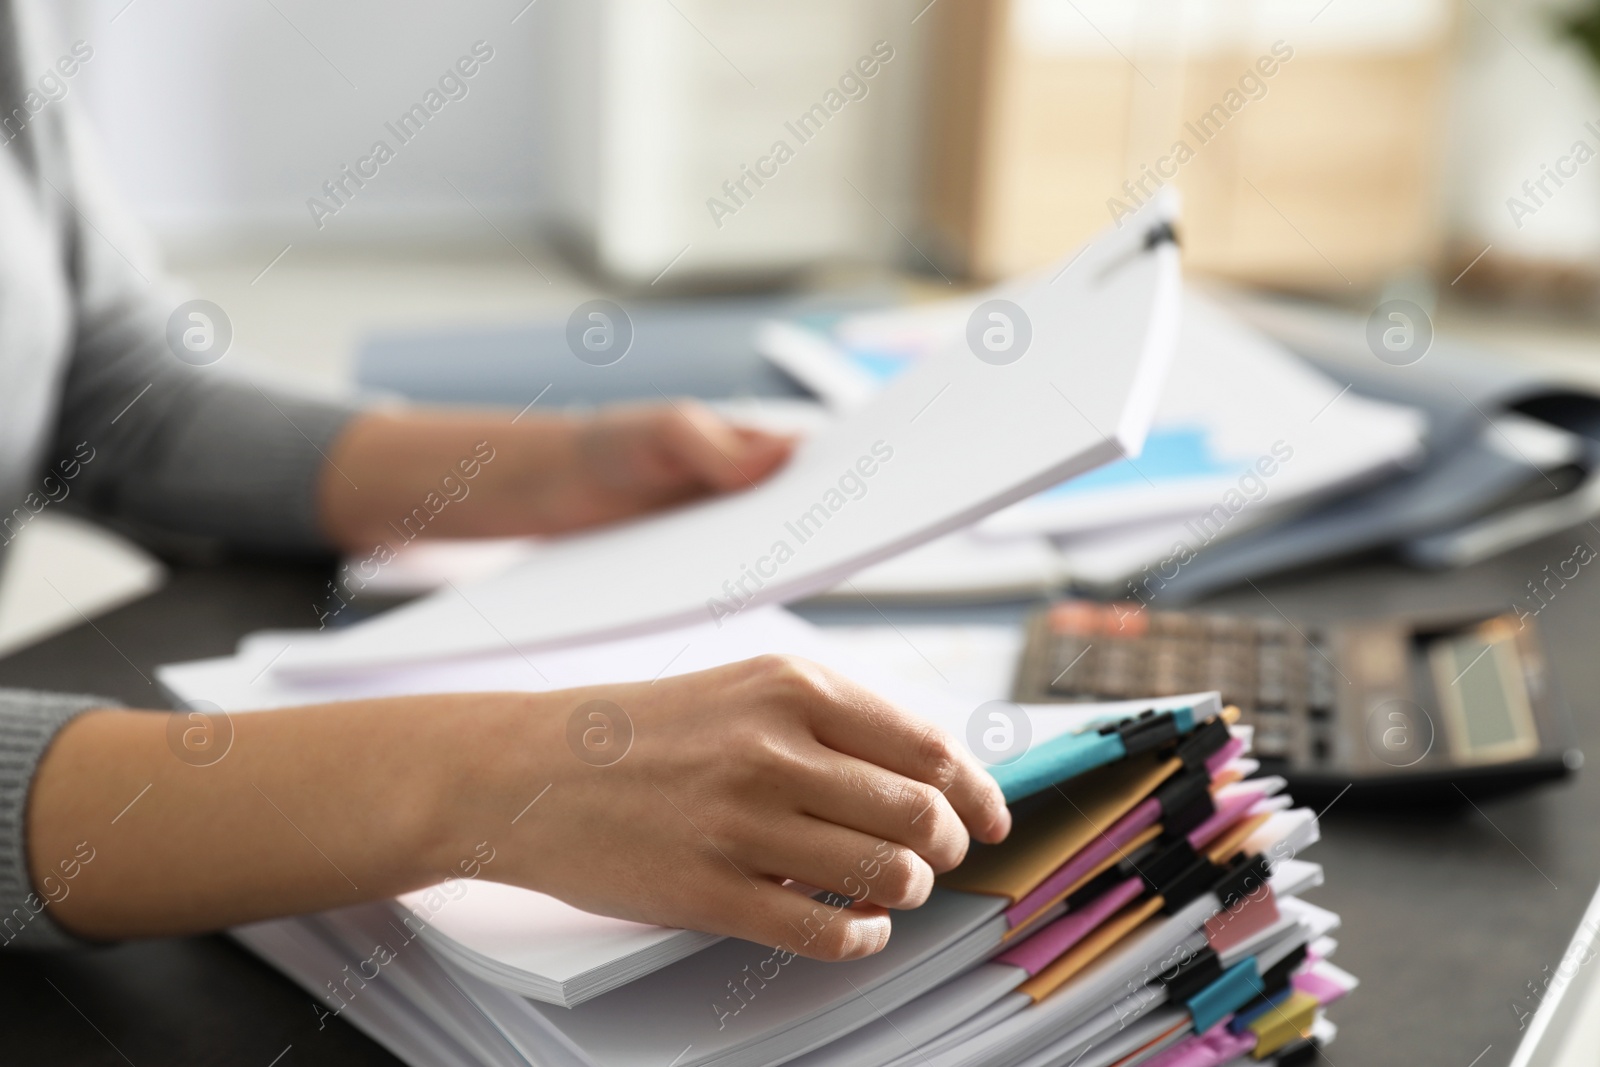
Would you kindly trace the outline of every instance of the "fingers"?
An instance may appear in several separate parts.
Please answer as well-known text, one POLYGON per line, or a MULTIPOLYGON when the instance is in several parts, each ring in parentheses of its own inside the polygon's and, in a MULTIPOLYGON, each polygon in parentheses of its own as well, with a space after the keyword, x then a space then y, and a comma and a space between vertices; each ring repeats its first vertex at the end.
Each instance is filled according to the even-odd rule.
POLYGON ((742 851, 743 864, 775 879, 792 879, 813 887, 839 893, 855 902, 869 901, 887 908, 908 909, 925 903, 934 886, 934 870, 913 850, 817 818, 801 817, 779 834, 770 834, 748 844, 742 851))
POLYGON ((791 439, 748 428, 736 427, 697 402, 677 401, 663 413, 662 444, 693 477, 718 491, 730 491, 746 487, 770 474, 788 458, 793 446, 791 439))
POLYGON ((735 430, 745 445, 745 455, 739 460, 739 464, 753 481, 760 482, 786 463, 798 442, 798 437, 770 433, 766 431, 749 427, 735 426, 735 430))
MULTIPOLYGON (((825 756, 796 771, 795 801, 801 810, 821 820, 865 834, 876 842, 892 843, 910 850, 936 872, 950 871, 964 859, 969 845, 969 832, 943 792, 937 787, 885 769, 855 757, 828 751, 825 756)), ((904 906, 880 899, 888 907, 904 906)))
POLYGON ((869 903, 836 908, 769 881, 756 880, 754 885, 730 875, 708 894, 697 928, 750 940, 780 950, 775 963, 787 962, 782 953, 827 961, 847 961, 875 954, 888 944, 892 920, 884 909, 869 903))
POLYGON ((976 761, 941 730, 848 681, 817 666, 784 657, 773 670, 790 675, 785 686, 804 712, 815 737, 825 746, 938 789, 974 838, 991 843, 1003 839, 1010 829, 1010 816, 998 784, 976 761))

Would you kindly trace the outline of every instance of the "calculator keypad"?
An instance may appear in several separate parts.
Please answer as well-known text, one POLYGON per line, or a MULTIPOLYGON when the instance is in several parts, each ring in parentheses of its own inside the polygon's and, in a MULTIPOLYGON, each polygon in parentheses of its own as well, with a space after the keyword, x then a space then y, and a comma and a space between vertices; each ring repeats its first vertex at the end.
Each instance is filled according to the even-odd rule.
POLYGON ((1140 610, 1138 605, 1066 601, 1052 606, 1034 626, 1030 651, 1018 689, 1019 700, 1119 700, 1217 690, 1225 703, 1239 707, 1244 722, 1255 726, 1254 749, 1262 757, 1324 763, 1335 756, 1336 672, 1325 637, 1278 619, 1140 610))

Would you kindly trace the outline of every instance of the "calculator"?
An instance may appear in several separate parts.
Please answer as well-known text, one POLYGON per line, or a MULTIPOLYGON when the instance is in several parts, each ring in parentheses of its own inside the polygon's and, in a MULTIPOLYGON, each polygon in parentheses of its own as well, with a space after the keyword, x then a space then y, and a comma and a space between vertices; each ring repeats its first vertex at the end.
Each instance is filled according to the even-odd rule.
POLYGON ((1534 618, 1515 615, 1390 618, 1317 624, 1270 617, 1153 610, 1138 604, 1065 600, 1046 607, 1031 618, 1012 696, 1019 703, 1125 700, 1216 690, 1254 730, 1253 751, 1263 774, 1283 775, 1297 799, 1326 803, 1342 793, 1377 801, 1476 798, 1566 776, 1582 765, 1582 754, 1571 744, 1569 722, 1552 689, 1534 618))

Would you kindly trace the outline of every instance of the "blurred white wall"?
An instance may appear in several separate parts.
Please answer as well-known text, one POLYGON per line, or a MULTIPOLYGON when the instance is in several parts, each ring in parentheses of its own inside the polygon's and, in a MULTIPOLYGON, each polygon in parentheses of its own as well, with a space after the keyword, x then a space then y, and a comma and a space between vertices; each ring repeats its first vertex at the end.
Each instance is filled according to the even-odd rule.
MULTIPOLYGON (((466 0, 445 4, 406 0, 227 0, 62 0, 48 4, 64 48, 79 37, 95 50, 70 87, 97 124, 122 190, 170 249, 201 252, 240 244, 499 243, 496 227, 520 242, 565 219, 567 231, 593 224, 569 190, 592 184, 595 160, 576 158, 572 128, 594 120, 598 69, 617 70, 605 39, 571 32, 600 0, 466 0), (402 145, 389 128, 481 41, 494 50, 458 100, 449 100, 410 143, 402 145), (322 188, 367 158, 379 138, 396 151, 337 212, 314 220, 309 198, 337 207, 322 188)), ((648 161, 657 201, 672 193, 671 215, 701 219, 722 175, 782 133, 782 123, 832 85, 842 70, 880 36, 892 37, 898 58, 828 139, 839 144, 810 150, 755 212, 794 211, 816 184, 826 226, 801 220, 798 231, 827 256, 918 261, 900 233, 913 227, 920 38, 932 20, 912 22, 923 4, 912 0, 836 0, 841 32, 812 41, 785 34, 734 35, 718 22, 719 6, 694 0, 656 0, 647 47, 673 59, 679 76, 646 86, 662 63, 624 63, 640 100, 723 76, 736 82, 725 95, 698 96, 683 116, 667 155, 648 161), (871 205, 841 184, 837 167, 821 165, 835 148, 871 205), (729 73, 735 62, 745 65, 761 92, 729 73), (861 237, 816 242, 822 230, 861 237), (857 1, 876 13, 866 20, 852 9, 857 1), (795 84, 793 93, 774 89, 774 81, 795 84), (663 165, 674 152, 686 162, 663 165)), ((763 0, 745 21, 755 26, 811 9, 792 0, 763 0)), ((736 234, 712 233, 701 243, 712 249, 761 230, 743 218, 736 234)), ((652 107, 627 106, 627 113, 655 123, 652 107)), ((624 151, 608 167, 637 166, 624 151)))
POLYGON ((456 0, 448 5, 409 0, 228 0, 72 0, 56 9, 63 33, 92 44, 94 54, 72 85, 97 124, 123 190, 169 244, 207 243, 218 240, 359 241, 398 236, 497 240, 475 208, 502 226, 526 230, 546 212, 546 115, 540 57, 549 0, 456 0), (422 98, 478 40, 493 48, 493 58, 466 82, 466 96, 446 103, 404 147, 384 128, 422 98), (396 156, 319 230, 306 203, 346 165, 355 166, 380 137, 396 148, 396 156))
POLYGON ((1574 144, 1583 141, 1591 152, 1600 153, 1600 71, 1576 44, 1556 31, 1559 18, 1576 7, 1572 0, 1476 0, 1460 10, 1461 43, 1454 89, 1450 160, 1443 178, 1449 228, 1463 245, 1488 246, 1525 259, 1583 264, 1592 268, 1600 263, 1600 160, 1578 166, 1571 157, 1574 144), (1569 172, 1559 183, 1545 177, 1546 169, 1560 165, 1569 172), (1544 178, 1544 189, 1524 189, 1544 178))
POLYGON ((561 102, 554 143, 561 160, 555 189, 566 230, 608 274, 643 287, 671 270, 678 277, 740 281, 829 261, 903 262, 925 270, 930 267, 911 242, 925 78, 922 0, 557 0, 554 38, 561 44, 553 71, 561 102))
MULTIPOLYGON (((35 0, 58 22, 62 48, 81 37, 95 53, 69 87, 97 123, 123 192, 171 248, 251 243, 500 242, 482 214, 519 242, 563 217, 583 216, 585 195, 597 189, 589 160, 559 158, 575 124, 595 121, 594 87, 575 78, 599 60, 560 32, 601 0, 457 0, 449 4, 404 0, 211 0, 35 0), (467 98, 451 102, 320 230, 306 204, 345 165, 356 165, 386 129, 481 39, 495 55, 470 82, 467 98)), ((1583 122, 1600 118, 1600 75, 1549 27, 1570 0, 1476 0, 1456 8, 1461 42, 1450 152, 1440 191, 1456 239, 1527 255, 1593 263, 1600 255, 1600 162, 1589 166, 1519 228, 1506 202, 1581 137, 1600 147, 1583 122)), ((849 111, 843 121, 871 126, 871 153, 854 152, 844 167, 873 202, 829 218, 864 235, 864 254, 914 265, 920 258, 876 211, 915 236, 916 135, 927 18, 911 22, 924 0, 857 0, 883 28, 899 53, 860 113, 849 111)), ((703 215, 711 181, 748 161, 766 141, 764 119, 751 108, 769 109, 775 133, 828 80, 794 78, 797 96, 772 99, 777 73, 761 53, 716 24, 709 0, 659 0, 662 41, 703 68, 701 76, 731 78, 725 106, 701 117, 694 180, 676 191, 685 214, 703 215), (735 64, 761 88, 756 92, 729 71, 735 64)), ((780 189, 700 243, 707 249, 738 242, 763 213, 788 212, 791 189, 780 189)), ((810 152, 783 175, 783 183, 804 186, 824 169, 824 152, 810 152)), ((795 0, 744 0, 761 9, 795 0)), ((872 43, 844 40, 845 52, 872 43)))

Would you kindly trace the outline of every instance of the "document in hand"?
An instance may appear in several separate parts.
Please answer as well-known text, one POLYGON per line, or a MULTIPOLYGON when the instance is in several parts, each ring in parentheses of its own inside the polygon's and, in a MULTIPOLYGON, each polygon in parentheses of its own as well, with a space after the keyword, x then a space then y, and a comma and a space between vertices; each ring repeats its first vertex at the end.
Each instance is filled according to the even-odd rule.
POLYGON ((859 569, 961 527, 1026 496, 1141 449, 1176 337, 1179 288, 1177 251, 1171 240, 1171 202, 1163 198, 1099 237, 1056 269, 1002 286, 975 312, 970 328, 864 405, 802 443, 786 467, 759 487, 554 543, 545 551, 493 579, 447 590, 314 645, 290 648, 271 670, 279 676, 327 674, 500 650, 508 644, 523 649, 729 617, 754 606, 779 603, 829 588, 859 569))

